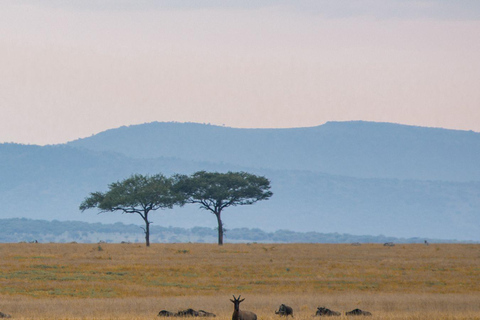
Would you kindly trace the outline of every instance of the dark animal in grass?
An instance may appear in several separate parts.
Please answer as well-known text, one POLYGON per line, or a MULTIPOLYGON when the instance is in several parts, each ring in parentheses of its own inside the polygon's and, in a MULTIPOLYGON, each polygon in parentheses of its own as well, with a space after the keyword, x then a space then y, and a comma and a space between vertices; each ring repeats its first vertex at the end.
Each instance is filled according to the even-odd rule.
POLYGON ((245 299, 240 300, 240 294, 237 299, 233 294, 233 296, 234 300, 230 299, 231 302, 234 303, 234 311, 232 315, 232 320, 257 320, 257 316, 255 313, 248 311, 241 311, 239 308, 240 303, 244 301, 245 299))
POLYGON ((289 315, 293 317, 293 309, 291 307, 284 304, 281 304, 279 307, 278 311, 275 311, 275 315, 276 314, 283 316, 289 316, 289 315))
POLYGON ((186 310, 177 311, 179 312, 175 313, 165 310, 161 310, 158 314, 158 316, 167 317, 216 317, 216 315, 212 313, 202 310, 196 311, 193 309, 184 309, 186 310))
POLYGON ((342 314, 339 312, 337 312, 324 307, 317 307, 317 310, 315 316, 339 316, 342 314))
POLYGON ((161 310, 158 314, 157 316, 168 317, 172 317, 176 315, 172 312, 165 310, 161 310))
POLYGON ((347 312, 346 313, 347 316, 353 315, 357 316, 360 315, 365 316, 369 316, 373 315, 371 313, 367 311, 363 311, 360 309, 354 309, 354 310, 347 312))
POLYGON ((199 315, 200 314, 196 311, 190 308, 188 309, 182 310, 177 312, 176 316, 181 317, 190 317, 188 316, 194 317, 198 317, 199 315))
POLYGON ((4 312, 0 312, 0 318, 11 318, 11 315, 3 313, 4 312))
POLYGON ((199 315, 197 316, 202 317, 216 317, 216 315, 210 312, 209 312, 203 310, 199 310, 198 313, 199 315))

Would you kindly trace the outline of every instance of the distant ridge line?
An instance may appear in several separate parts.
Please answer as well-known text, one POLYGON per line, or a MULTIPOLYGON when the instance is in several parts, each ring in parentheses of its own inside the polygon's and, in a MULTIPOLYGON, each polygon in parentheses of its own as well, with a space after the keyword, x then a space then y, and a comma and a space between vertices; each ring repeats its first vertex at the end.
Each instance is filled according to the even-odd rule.
MULTIPOLYGON (((142 231, 139 225, 117 223, 113 224, 79 222, 81 221, 52 221, 20 218, 12 218, 8 219, 0 219, 3 231, 0 235, 0 242, 6 243, 25 242, 55 242, 66 243, 70 242, 87 243, 93 243, 101 241, 114 243, 129 242, 135 242, 142 243, 142 231)), ((304 232, 297 232, 286 230, 278 230, 274 232, 266 232, 257 228, 235 228, 227 231, 227 240, 231 242, 294 243, 354 243, 384 243, 388 242, 401 243, 422 243, 426 240, 430 243, 473 243, 473 242, 442 239, 433 239, 416 237, 410 238, 401 238, 385 236, 357 235, 334 233, 304 232)), ((188 228, 152 226, 152 236, 157 242, 174 243, 198 242, 215 244, 217 235, 215 228, 199 227, 188 228)))
POLYGON ((108 130, 91 137, 72 141, 66 145, 97 151, 110 151, 119 153, 132 158, 147 158, 170 157, 194 161, 214 162, 246 167, 279 170, 306 170, 314 172, 361 178, 383 178, 444 181, 480 181, 480 133, 450 129, 432 128, 382 122, 352 121, 346 122, 332 121, 315 127, 274 129, 243 129, 193 123, 154 122, 108 130))
POLYGON ((431 126, 427 126, 412 124, 407 124, 394 122, 382 121, 354 120, 348 120, 344 121, 336 120, 330 120, 318 125, 304 126, 280 127, 243 127, 229 126, 217 124, 196 122, 187 121, 183 122, 177 121, 155 121, 126 125, 105 129, 89 136, 70 140, 64 143, 58 143, 61 144, 68 144, 80 140, 86 139, 112 130, 134 128, 134 127, 150 125, 163 124, 186 125, 193 125, 240 130, 284 130, 307 129, 316 128, 328 125, 337 124, 353 124, 357 123, 360 124, 364 123, 368 124, 389 125, 414 128, 429 129, 453 131, 468 132, 480 134, 480 131, 461 129, 450 128, 431 126))

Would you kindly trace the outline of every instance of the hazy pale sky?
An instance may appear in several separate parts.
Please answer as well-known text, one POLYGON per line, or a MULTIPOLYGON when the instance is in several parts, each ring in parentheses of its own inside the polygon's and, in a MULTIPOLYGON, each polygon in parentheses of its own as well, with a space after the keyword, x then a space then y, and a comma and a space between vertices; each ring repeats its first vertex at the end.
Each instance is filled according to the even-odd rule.
POLYGON ((305 127, 319 125, 329 121, 363 120, 480 131, 480 0, 364 0, 224 1, 92 0, 1 0, 0 8, 0 142, 43 144, 61 143, 119 126, 157 121, 197 122, 247 128, 305 127))

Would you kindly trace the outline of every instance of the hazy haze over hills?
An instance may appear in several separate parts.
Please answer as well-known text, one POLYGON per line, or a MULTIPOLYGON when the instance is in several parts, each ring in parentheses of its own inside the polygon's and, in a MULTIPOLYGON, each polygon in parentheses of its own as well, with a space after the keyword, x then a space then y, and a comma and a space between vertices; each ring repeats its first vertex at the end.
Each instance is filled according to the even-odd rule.
MULTIPOLYGON (((335 232, 362 235, 384 235, 398 237, 418 237, 480 241, 479 217, 480 213, 480 134, 472 132, 416 127, 384 123, 356 122, 332 122, 317 127, 286 129, 238 129, 190 123, 151 123, 109 130, 89 138, 73 141, 67 144, 41 147, 28 145, 0 144, 0 200, 4 207, 0 218, 18 217, 112 223, 117 222, 140 224, 140 218, 114 213, 97 215, 95 209, 80 213, 78 206, 89 192, 105 190, 108 184, 134 173, 153 174, 191 173, 197 170, 220 171, 245 171, 264 175, 271 179, 274 196, 269 200, 250 206, 230 208, 224 212, 224 221, 227 228, 258 228, 268 231, 283 229, 298 231, 335 232)), ((195 226, 214 227, 216 222, 212 215, 192 205, 154 213, 152 217, 155 225, 190 228, 195 226)))

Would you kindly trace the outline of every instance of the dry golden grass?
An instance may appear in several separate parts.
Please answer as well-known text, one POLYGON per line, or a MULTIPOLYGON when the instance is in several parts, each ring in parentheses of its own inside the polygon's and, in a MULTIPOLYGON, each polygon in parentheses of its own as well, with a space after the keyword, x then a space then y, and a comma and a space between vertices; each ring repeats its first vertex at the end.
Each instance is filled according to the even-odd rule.
POLYGON ((480 245, 434 244, 428 246, 411 244, 388 247, 376 244, 358 246, 323 244, 228 244, 221 247, 211 244, 154 244, 149 248, 139 244, 0 244, 0 311, 11 314, 17 319, 154 319, 160 309, 175 311, 187 308, 202 309, 216 313, 219 319, 230 319, 233 305, 229 300, 232 294, 240 294, 247 299, 240 307, 256 312, 261 320, 279 319, 274 313, 280 303, 291 305, 295 311, 295 320, 312 319, 318 305, 343 312, 358 308, 372 312, 374 319, 480 319, 480 245))

